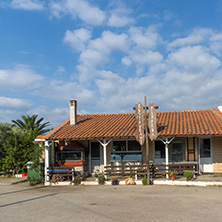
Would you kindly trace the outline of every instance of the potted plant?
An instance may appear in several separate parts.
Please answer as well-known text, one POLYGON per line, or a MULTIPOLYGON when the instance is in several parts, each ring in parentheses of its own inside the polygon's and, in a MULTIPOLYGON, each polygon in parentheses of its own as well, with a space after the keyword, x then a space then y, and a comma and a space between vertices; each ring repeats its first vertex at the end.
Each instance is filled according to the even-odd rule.
POLYGON ((112 183, 112 185, 119 185, 119 181, 118 177, 112 177, 111 181, 112 183))
POLYGON ((144 185, 148 185, 148 182, 146 177, 145 176, 142 180, 142 184, 144 185))
POLYGON ((184 172, 184 176, 186 176, 187 181, 188 181, 192 180, 194 175, 193 172, 189 171, 185 171, 187 172, 184 172))
POLYGON ((98 184, 100 185, 104 185, 105 183, 105 178, 103 174, 98 174, 98 184))
POLYGON ((175 180, 177 175, 178 175, 178 172, 174 171, 168 171, 169 178, 174 181, 175 180))

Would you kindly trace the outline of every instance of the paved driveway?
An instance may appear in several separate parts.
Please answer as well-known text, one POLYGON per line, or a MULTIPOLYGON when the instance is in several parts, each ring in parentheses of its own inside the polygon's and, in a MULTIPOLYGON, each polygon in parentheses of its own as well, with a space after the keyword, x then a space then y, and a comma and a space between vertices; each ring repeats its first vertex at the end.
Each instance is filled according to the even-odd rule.
POLYGON ((222 187, 194 187, 160 186, 156 185, 150 186, 144 186, 140 185, 132 186, 76 186, 54 187, 47 187, 41 186, 31 187, 26 183, 14 185, 4 185, 0 183, 0 220, 6 222, 26 221, 30 222, 35 221, 51 222, 60 221, 94 221, 98 222, 103 221, 196 221, 222 221, 222 187))

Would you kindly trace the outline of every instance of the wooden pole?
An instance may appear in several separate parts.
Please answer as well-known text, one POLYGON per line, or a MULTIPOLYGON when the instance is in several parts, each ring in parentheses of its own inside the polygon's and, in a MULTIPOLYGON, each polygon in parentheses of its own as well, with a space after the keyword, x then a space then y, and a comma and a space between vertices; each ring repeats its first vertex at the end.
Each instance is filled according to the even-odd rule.
MULTIPOLYGON (((147 180, 149 186, 150 184, 150 178, 149 163, 149 147, 148 134, 147 119, 147 111, 145 107, 145 130, 146 146, 146 154, 147 170, 147 180)), ((144 105, 146 108, 146 96, 144 96, 144 105)))

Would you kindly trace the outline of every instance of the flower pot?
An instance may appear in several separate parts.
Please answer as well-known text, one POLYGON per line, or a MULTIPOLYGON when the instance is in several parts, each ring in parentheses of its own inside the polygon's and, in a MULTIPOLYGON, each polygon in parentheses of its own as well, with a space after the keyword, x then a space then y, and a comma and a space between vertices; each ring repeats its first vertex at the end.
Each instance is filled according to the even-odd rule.
POLYGON ((171 180, 175 180, 176 179, 176 175, 171 175, 170 178, 171 180))

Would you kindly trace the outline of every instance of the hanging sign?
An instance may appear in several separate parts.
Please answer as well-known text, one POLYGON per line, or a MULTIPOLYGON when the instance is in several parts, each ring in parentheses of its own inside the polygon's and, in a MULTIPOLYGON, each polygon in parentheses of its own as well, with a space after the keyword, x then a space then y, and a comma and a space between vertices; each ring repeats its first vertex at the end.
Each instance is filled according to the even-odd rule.
POLYGON ((135 111, 137 125, 136 136, 136 140, 140 143, 141 147, 144 143, 145 141, 144 124, 145 122, 144 118, 144 114, 143 110, 144 108, 142 104, 141 103, 137 103, 139 104, 136 104, 135 108, 136 112, 135 111))
POLYGON ((148 121, 149 133, 149 137, 151 141, 155 140, 156 139, 158 135, 157 133, 157 129, 156 118, 157 114, 154 104, 149 104, 149 117, 148 121))

